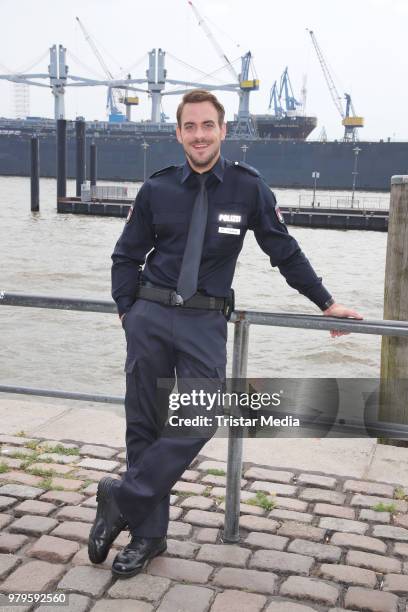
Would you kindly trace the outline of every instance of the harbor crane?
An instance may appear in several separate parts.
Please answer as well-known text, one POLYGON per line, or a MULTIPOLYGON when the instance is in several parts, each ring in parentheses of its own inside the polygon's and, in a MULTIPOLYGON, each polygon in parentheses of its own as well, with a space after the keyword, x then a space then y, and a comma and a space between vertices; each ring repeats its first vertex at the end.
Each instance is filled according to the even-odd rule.
POLYGON ((346 107, 344 111, 343 103, 322 52, 318 44, 315 36, 313 30, 308 30, 312 40, 313 45, 317 54, 331 97, 338 111, 342 118, 342 124, 345 128, 344 135, 344 141, 350 141, 354 142, 358 140, 357 135, 357 130, 364 126, 364 118, 356 115, 350 94, 345 93, 346 107))
POLYGON ((288 72, 288 67, 286 67, 281 77, 280 88, 280 98, 284 94, 286 110, 288 112, 295 112, 298 106, 301 106, 301 103, 296 100, 294 96, 293 89, 290 80, 288 72))
POLYGON ((96 80, 70 74, 66 62, 66 49, 61 43, 58 47, 54 44, 49 50, 50 61, 47 73, 9 74, 0 74, 0 80, 7 80, 16 83, 22 83, 39 87, 51 88, 52 95, 54 96, 54 116, 56 120, 65 118, 65 106, 64 102, 65 94, 65 88, 70 87, 103 86, 127 90, 147 92, 147 90, 134 86, 138 84, 146 82, 146 79, 96 80), (49 85, 43 82, 40 82, 44 80, 49 81, 49 85))
POLYGON ((256 129, 249 110, 249 100, 250 92, 259 89, 259 81, 257 78, 253 79, 249 79, 249 72, 251 65, 252 55, 249 50, 241 59, 241 71, 239 75, 217 41, 203 18, 191 0, 187 1, 191 7, 198 21, 199 26, 201 26, 219 56, 226 64, 226 66, 234 80, 238 84, 239 105, 235 130, 235 135, 242 137, 251 137, 256 135, 256 129))
POLYGON ((229 59, 223 51, 221 47, 213 35, 210 29, 203 18, 200 14, 195 6, 191 0, 188 0, 188 3, 191 7, 198 21, 198 25, 201 26, 204 32, 214 47, 219 56, 226 62, 226 66, 232 76, 234 80, 238 80, 239 77, 234 67, 231 63, 229 59))
MULTIPOLYGON (((136 96, 129 98, 126 92, 126 96, 120 96, 117 90, 111 86, 108 86, 107 97, 107 102, 106 106, 109 112, 109 122, 114 122, 119 123, 130 119, 130 106, 139 104, 139 98, 136 96), (124 103, 126 106, 126 118, 118 107, 118 103, 124 103)), ((77 16, 76 19, 85 38, 92 50, 107 78, 112 81, 116 79, 115 78, 109 69, 91 36, 80 19, 77 16)), ((128 79, 130 79, 130 75, 128 75, 128 79)))
POLYGON ((54 115, 56 120, 65 118, 65 108, 64 101, 65 87, 67 86, 68 68, 65 58, 66 50, 61 44, 58 48, 54 44, 49 50, 50 61, 47 73, 32 73, 4 74, 0 75, 0 80, 7 80, 16 83, 21 83, 27 85, 31 85, 46 88, 51 88, 52 95, 54 96, 54 115), (49 85, 40 81, 45 80, 49 80, 49 85))
POLYGON ((270 92, 270 97, 269 101, 268 110, 271 110, 273 104, 274 114, 277 117, 282 117, 284 114, 284 109, 281 107, 279 94, 278 90, 277 81, 275 80, 270 92))
POLYGON ((279 89, 278 91, 277 81, 275 81, 271 90, 270 95, 268 110, 270 110, 273 103, 274 115, 277 117, 289 116, 295 114, 298 106, 299 107, 303 105, 295 99, 292 86, 289 78, 288 67, 286 67, 281 76, 279 89), (282 105, 282 98, 284 101, 284 108, 282 105))

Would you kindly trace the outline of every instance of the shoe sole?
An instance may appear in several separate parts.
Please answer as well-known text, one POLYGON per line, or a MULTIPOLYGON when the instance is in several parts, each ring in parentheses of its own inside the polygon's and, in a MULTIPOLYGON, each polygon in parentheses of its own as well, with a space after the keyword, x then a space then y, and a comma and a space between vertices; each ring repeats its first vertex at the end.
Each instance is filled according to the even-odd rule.
POLYGON ((118 578, 123 579, 129 578, 134 576, 141 572, 146 566, 150 560, 161 554, 167 550, 167 543, 162 549, 158 551, 154 554, 147 558, 143 565, 139 568, 130 572, 119 572, 112 568, 112 571, 111 569, 113 575, 118 578))
POLYGON ((93 532, 99 518, 99 514, 98 510, 100 509, 99 505, 105 503, 108 486, 108 482, 113 479, 103 478, 98 484, 96 498, 98 504, 97 509, 95 520, 90 531, 88 542, 88 556, 90 560, 93 564, 98 564, 103 563, 106 559, 110 549, 110 545, 108 548, 104 556, 98 555, 93 545, 93 532))

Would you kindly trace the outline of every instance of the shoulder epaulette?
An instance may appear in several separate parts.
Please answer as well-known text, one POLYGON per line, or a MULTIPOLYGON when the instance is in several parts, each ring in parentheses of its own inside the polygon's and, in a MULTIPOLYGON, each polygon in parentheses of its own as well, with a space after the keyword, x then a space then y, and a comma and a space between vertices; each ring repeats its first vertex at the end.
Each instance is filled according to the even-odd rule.
POLYGON ((257 169, 244 162, 240 161, 235 161, 231 163, 233 164, 233 166, 241 169, 246 171, 254 176, 259 177, 261 176, 257 169))
POLYGON ((175 165, 171 165, 157 171, 152 174, 151 174, 149 178, 152 178, 158 176, 167 172, 173 169, 178 167, 175 165))

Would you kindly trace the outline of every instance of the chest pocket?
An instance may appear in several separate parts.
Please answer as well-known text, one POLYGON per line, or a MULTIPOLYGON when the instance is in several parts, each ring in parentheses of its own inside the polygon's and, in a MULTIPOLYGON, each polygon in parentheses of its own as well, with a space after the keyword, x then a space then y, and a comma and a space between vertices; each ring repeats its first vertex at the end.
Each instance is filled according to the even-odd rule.
POLYGON ((208 222, 206 238, 206 243, 210 251, 228 251, 241 245, 245 235, 247 227, 247 216, 239 207, 232 204, 224 204, 210 212, 208 222))
POLYGON ((171 240, 183 238, 188 229, 188 221, 185 214, 181 212, 165 212, 161 213, 153 213, 153 223, 156 235, 160 239, 171 239, 171 240))

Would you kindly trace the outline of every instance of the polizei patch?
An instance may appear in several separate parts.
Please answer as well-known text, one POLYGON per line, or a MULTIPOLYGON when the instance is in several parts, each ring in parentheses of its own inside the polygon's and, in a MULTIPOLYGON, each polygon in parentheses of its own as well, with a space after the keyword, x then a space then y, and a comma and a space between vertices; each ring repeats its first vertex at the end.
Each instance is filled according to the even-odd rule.
POLYGON ((218 217, 219 222, 230 223, 240 223, 241 221, 241 215, 232 214, 220 213, 218 217))
POLYGON ((126 223, 128 223, 129 222, 132 215, 134 206, 132 205, 129 209, 128 214, 126 219, 126 223))
POLYGON ((275 206, 275 212, 279 222, 283 224, 285 223, 283 215, 277 203, 275 206))

